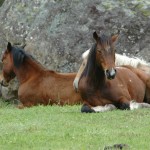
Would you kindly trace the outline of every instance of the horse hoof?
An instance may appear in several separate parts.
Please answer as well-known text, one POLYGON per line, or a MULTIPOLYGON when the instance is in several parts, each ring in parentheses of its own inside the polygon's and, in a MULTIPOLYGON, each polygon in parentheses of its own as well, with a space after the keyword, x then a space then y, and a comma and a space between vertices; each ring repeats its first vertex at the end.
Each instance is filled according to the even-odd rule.
POLYGON ((124 110, 129 110, 130 109, 130 105, 127 103, 122 103, 121 105, 120 103, 119 109, 124 110))
POLYGON ((84 113, 95 113, 95 111, 87 105, 85 103, 83 106, 82 104, 81 112, 84 113))

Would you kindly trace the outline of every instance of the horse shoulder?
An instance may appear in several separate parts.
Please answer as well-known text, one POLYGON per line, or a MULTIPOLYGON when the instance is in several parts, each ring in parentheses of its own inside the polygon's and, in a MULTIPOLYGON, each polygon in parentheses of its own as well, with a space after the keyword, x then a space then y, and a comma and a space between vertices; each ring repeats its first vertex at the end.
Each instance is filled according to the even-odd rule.
POLYGON ((87 78, 86 77, 82 77, 81 79, 80 77, 79 84, 79 90, 80 92, 85 91, 86 91, 88 86, 87 83, 87 78))

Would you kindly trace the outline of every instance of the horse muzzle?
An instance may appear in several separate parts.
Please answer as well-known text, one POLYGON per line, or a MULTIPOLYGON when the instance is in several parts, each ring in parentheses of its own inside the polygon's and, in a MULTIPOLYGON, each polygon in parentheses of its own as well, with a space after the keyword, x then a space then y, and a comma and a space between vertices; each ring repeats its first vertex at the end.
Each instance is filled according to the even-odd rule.
POLYGON ((116 74, 116 69, 112 68, 111 69, 107 69, 105 70, 105 74, 107 78, 107 79, 111 80, 115 78, 116 74))

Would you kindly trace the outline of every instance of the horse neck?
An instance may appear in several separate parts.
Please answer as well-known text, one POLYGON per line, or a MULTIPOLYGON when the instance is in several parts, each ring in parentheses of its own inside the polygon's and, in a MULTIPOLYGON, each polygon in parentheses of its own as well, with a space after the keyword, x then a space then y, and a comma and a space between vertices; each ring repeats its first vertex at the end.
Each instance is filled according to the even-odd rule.
POLYGON ((104 72, 104 70, 102 69, 103 68, 96 65, 95 68, 96 69, 93 69, 92 73, 91 71, 92 75, 90 75, 91 80, 90 78, 91 82, 92 84, 93 82, 93 86, 96 88, 98 88, 104 86, 106 82, 106 78, 104 72))
POLYGON ((20 83, 22 83, 26 81, 30 78, 34 76, 37 76, 41 74, 45 69, 43 66, 34 60, 31 59, 33 58, 27 58, 19 67, 19 68, 14 67, 14 71, 20 83))
POLYGON ((84 75, 87 79, 87 83, 89 87, 93 87, 95 89, 99 88, 104 86, 106 82, 106 78, 104 72, 104 71, 100 65, 99 67, 96 63, 96 62, 92 64, 93 65, 87 63, 87 65, 82 75, 82 78, 84 75))

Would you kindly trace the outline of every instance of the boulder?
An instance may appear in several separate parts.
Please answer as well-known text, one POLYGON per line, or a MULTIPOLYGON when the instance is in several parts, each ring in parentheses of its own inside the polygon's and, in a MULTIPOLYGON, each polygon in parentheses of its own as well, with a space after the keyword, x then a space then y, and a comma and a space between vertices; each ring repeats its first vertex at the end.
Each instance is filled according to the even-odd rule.
POLYGON ((150 62, 149 52, 150 46, 150 5, 149 0, 134 0, 130 1, 122 0, 111 0, 107 1, 101 0, 83 0, 85 1, 77 0, 72 1, 68 0, 31 0, 33 1, 28 0, 24 1, 20 0, 6 0, 0 8, 0 45, 0 50, 4 50, 8 41, 9 41, 15 44, 26 44, 25 50, 29 52, 40 62, 45 66, 50 69, 61 72, 76 72, 81 64, 81 55, 83 52, 91 47, 94 41, 92 35, 94 31, 110 34, 120 33, 120 37, 116 46, 117 53, 140 57, 150 62))

